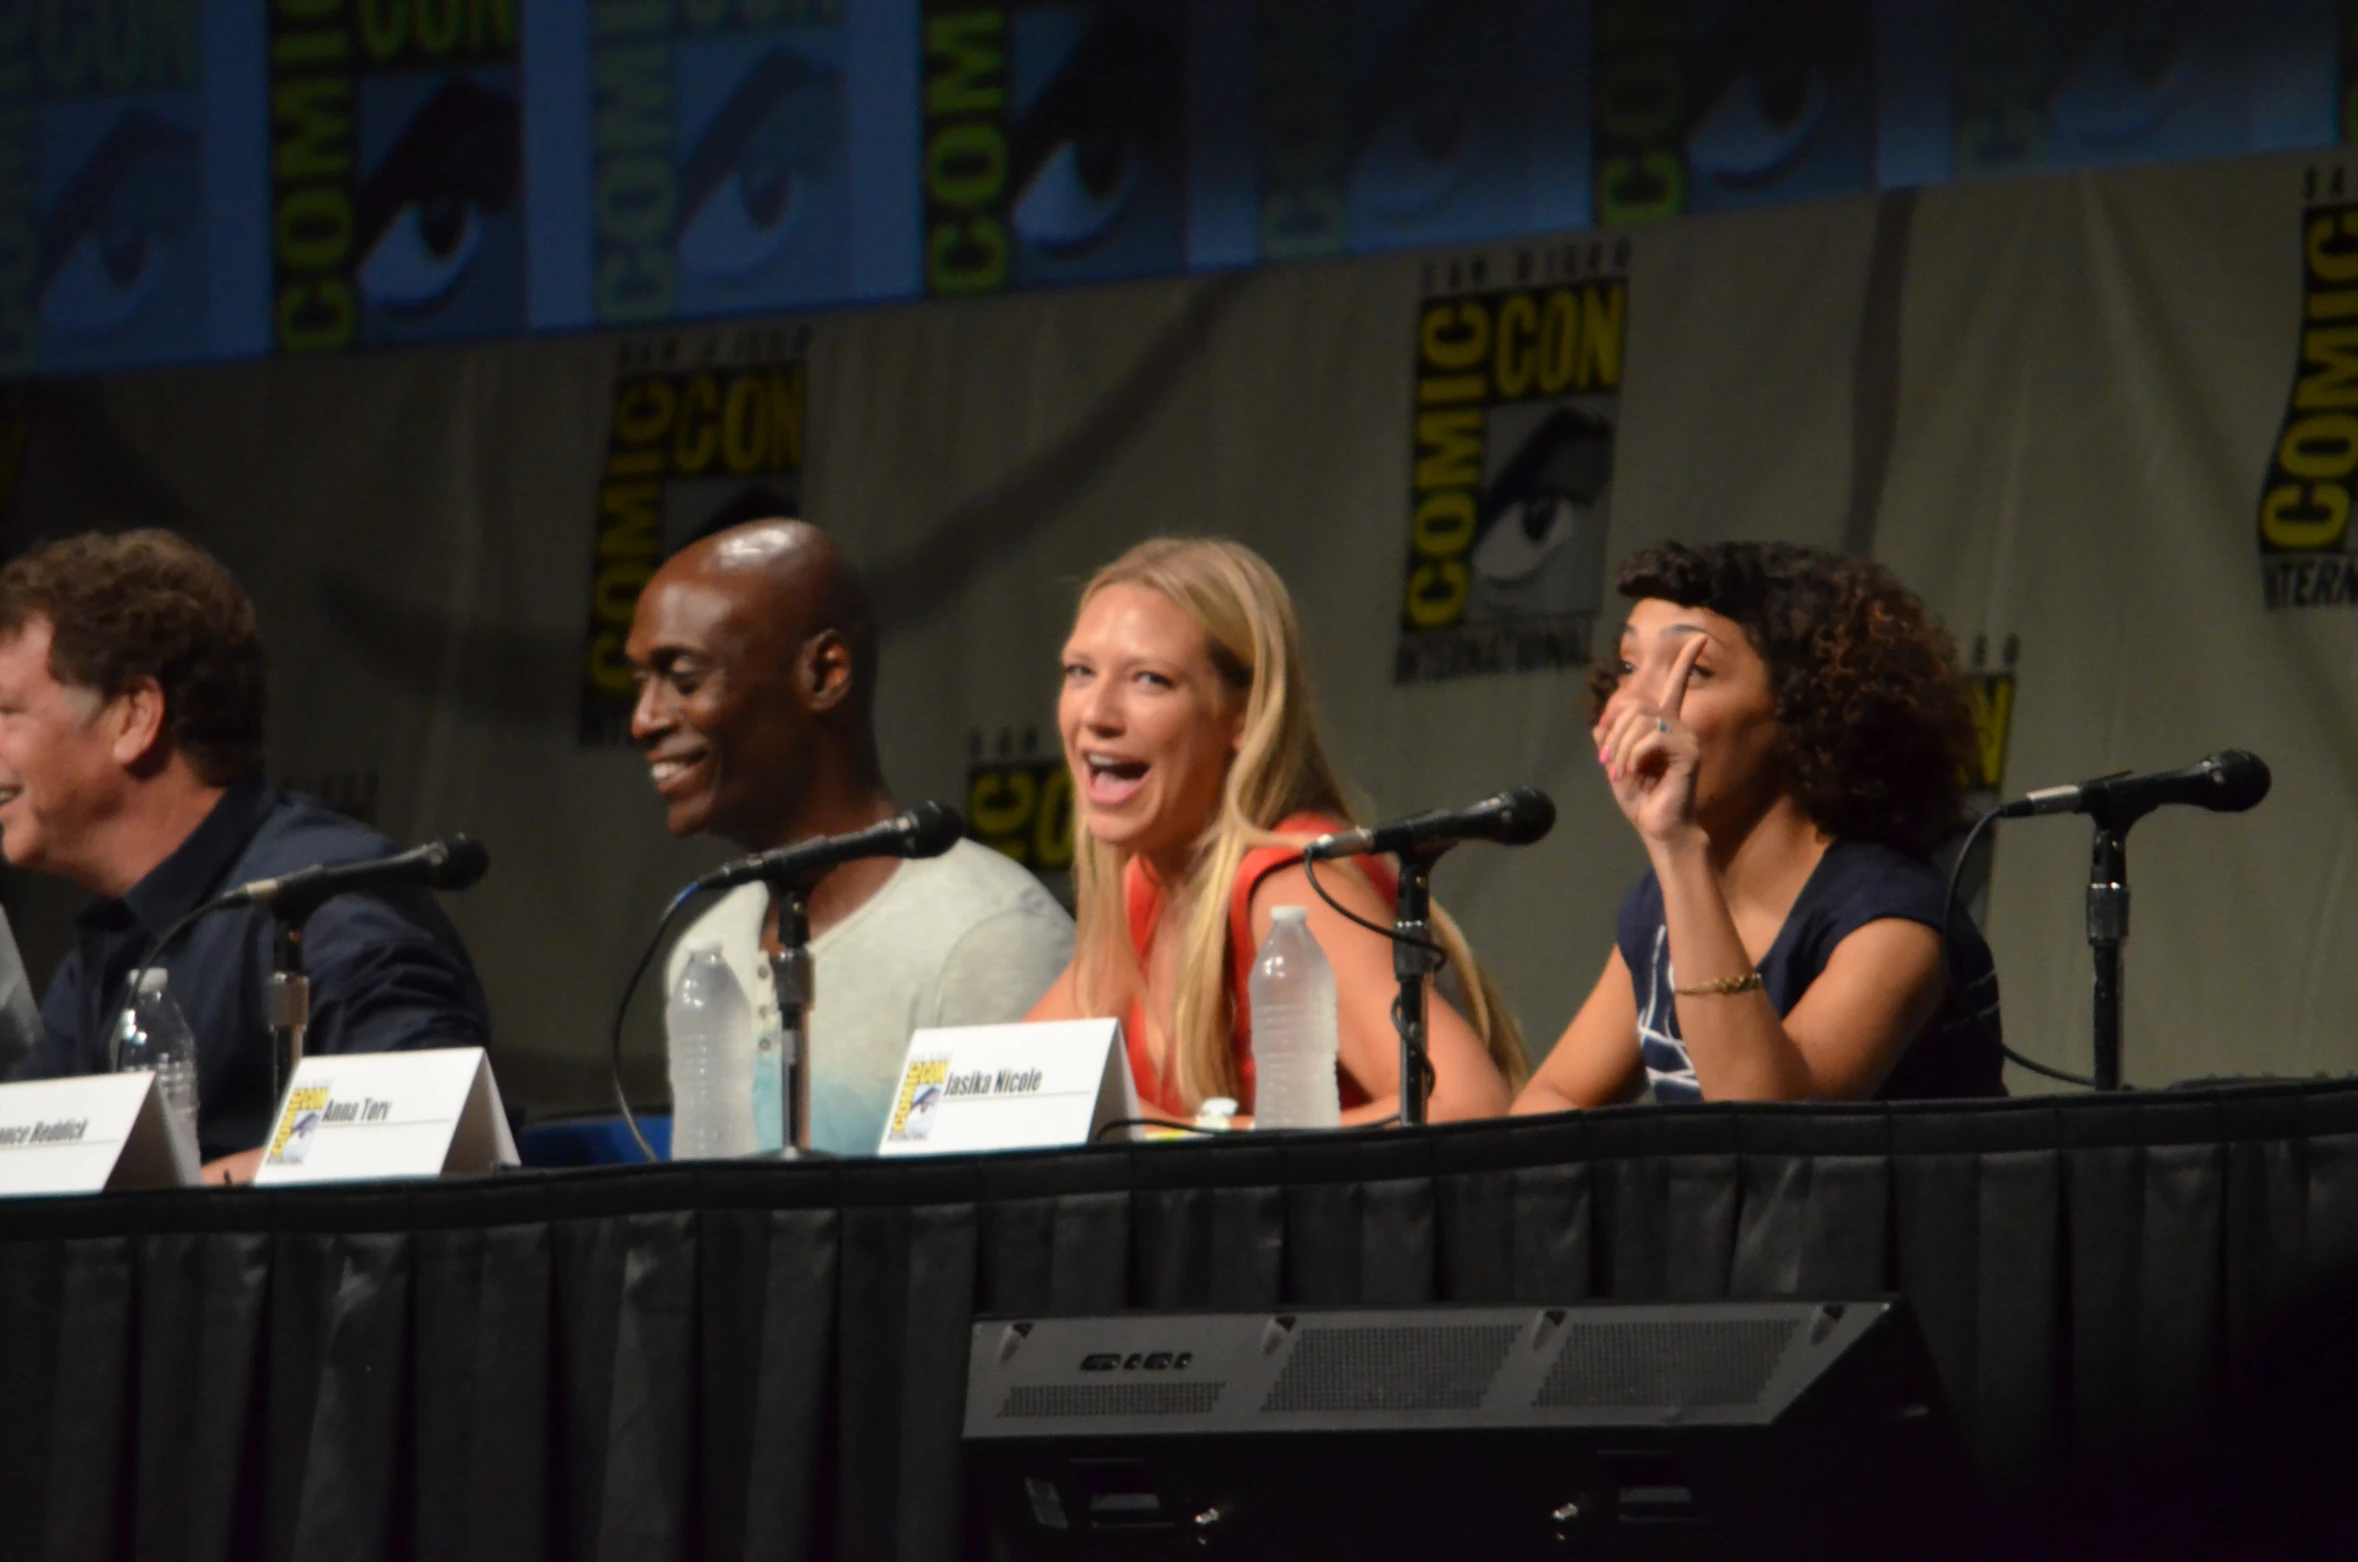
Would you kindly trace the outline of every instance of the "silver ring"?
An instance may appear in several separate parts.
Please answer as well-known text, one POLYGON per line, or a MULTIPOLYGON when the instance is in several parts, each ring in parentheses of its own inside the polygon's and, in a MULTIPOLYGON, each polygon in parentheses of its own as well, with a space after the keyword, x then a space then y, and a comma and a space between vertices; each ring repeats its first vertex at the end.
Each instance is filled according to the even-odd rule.
POLYGON ((1659 716, 1657 718, 1657 729, 1659 733, 1667 734, 1671 730, 1670 725, 1666 718, 1659 716))

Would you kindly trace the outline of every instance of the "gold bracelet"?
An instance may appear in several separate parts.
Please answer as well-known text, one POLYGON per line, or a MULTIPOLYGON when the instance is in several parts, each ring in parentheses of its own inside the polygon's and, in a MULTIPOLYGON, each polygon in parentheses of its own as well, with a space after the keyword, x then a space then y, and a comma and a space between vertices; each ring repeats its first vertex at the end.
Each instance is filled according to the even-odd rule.
POLYGON ((1764 984, 1761 974, 1755 970, 1743 976, 1724 978, 1687 985, 1674 985, 1673 992, 1678 996, 1701 995, 1730 995, 1762 989, 1764 984))

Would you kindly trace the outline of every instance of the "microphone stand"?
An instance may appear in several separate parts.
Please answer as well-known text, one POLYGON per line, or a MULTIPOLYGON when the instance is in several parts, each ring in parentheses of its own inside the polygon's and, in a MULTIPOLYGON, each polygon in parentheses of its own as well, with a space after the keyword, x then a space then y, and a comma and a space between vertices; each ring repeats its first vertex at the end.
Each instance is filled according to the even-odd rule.
POLYGON ((1400 872, 1392 943, 1399 993, 1393 1014, 1400 1043, 1400 1093, 1399 1122, 1404 1128, 1426 1124, 1431 1072, 1428 1056, 1427 987, 1445 962, 1430 934, 1430 876, 1432 867, 1447 846, 1399 852, 1400 872))
POLYGON ((2130 927, 2130 899, 2125 856, 2125 834, 2134 817, 2117 821, 2106 813, 2096 813, 2091 868, 2086 905, 2087 935, 2093 958, 2093 1080, 2098 1090, 2111 1091, 2122 1089, 2122 1058, 2123 946, 2130 927))
POLYGON ((815 1000, 813 963, 809 948, 808 885, 800 876, 782 872, 767 879, 777 914, 777 950, 768 957, 781 1028, 780 1159, 793 1160, 812 1155, 810 1144, 809 1097, 810 1083, 808 1017, 815 1000))
POLYGON ((273 969, 268 981, 267 1009, 273 1041, 272 1057, 274 1097, 282 1099, 303 1056, 310 1011, 310 986, 304 966, 302 943, 308 905, 274 906, 275 922, 273 969))

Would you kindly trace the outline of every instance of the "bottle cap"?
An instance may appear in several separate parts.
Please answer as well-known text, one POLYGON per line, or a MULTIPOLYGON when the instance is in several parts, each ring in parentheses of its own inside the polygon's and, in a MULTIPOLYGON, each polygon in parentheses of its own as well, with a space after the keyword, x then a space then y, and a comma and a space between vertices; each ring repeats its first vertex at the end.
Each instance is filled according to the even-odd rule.
POLYGON ((138 984, 138 993, 142 996, 152 997, 164 993, 167 989, 168 972, 161 968, 150 968, 143 972, 138 984))
POLYGON ((1229 1129, 1239 1109, 1239 1104, 1233 1097, 1209 1097, 1200 1104, 1196 1120, 1196 1126, 1208 1129, 1229 1129))
POLYGON ((1273 922, 1278 924, 1295 923, 1306 923, 1308 914, 1307 908, 1299 905, 1289 905, 1275 908, 1272 914, 1273 922))

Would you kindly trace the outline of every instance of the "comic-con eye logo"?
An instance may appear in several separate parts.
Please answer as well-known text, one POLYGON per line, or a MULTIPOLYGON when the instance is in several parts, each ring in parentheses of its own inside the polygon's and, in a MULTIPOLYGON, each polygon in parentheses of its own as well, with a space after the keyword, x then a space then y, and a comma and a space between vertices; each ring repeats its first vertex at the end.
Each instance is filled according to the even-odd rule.
POLYGON ((2285 415, 2262 489, 2257 514, 2267 607, 2358 606, 2358 558, 2349 547, 2353 480, 2358 471, 2358 201, 2342 203, 2347 169, 2310 172, 2310 202, 2301 222, 2304 280, 2299 353, 2285 415))
POLYGON ((444 4, 270 7, 274 334, 281 351, 310 352, 510 331, 523 325, 522 150, 517 18, 510 0, 444 4))
POLYGON ((628 341, 617 351, 608 436, 599 484, 582 673, 579 742, 586 747, 618 746, 628 738, 637 685, 625 648, 641 590, 666 558, 686 545, 743 522, 801 516, 808 327, 757 327, 628 341))
POLYGON ((963 0, 925 0, 923 184, 927 289, 936 295, 989 294, 1017 284, 1154 272, 1181 261, 1184 248, 1184 29, 1174 27, 1175 10, 1152 3, 1006 5, 963 0))
POLYGON ((1526 253, 1494 266, 1487 258, 1434 267, 1418 315, 1409 549, 1394 678, 1401 682, 1585 665, 1602 591, 1627 314, 1627 241, 1526 253))
POLYGON ((0 5, 0 374, 162 360, 202 352, 206 314, 203 191, 202 0, 111 0, 107 3, 0 5))

